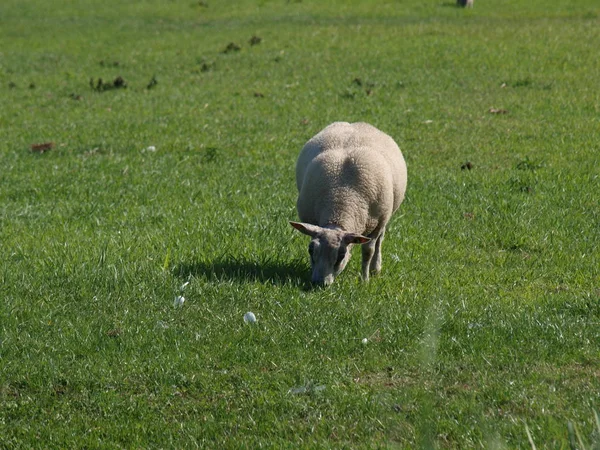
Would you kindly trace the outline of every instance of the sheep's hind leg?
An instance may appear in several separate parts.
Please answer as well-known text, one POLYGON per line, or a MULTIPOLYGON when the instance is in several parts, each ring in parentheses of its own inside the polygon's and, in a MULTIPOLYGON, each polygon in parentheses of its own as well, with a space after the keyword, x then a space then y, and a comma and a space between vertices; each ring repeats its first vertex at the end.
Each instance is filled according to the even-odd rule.
POLYGON ((377 240, 373 239, 370 241, 362 245, 362 279, 365 281, 369 281, 370 267, 372 263, 375 252, 377 240))
POLYGON ((373 257, 370 263, 370 272, 375 275, 379 274, 381 270, 382 266, 382 261, 381 248, 382 242, 384 238, 384 230, 376 240, 373 257))

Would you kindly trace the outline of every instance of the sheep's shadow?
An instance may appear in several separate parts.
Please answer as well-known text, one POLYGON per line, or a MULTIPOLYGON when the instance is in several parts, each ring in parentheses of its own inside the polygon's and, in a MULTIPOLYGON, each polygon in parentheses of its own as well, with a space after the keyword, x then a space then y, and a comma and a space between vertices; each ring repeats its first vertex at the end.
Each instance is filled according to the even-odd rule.
POLYGON ((233 257, 224 257, 219 259, 210 261, 197 261, 180 263, 173 270, 173 274, 182 279, 188 279, 192 277, 203 277, 208 280, 221 281, 225 280, 270 283, 277 285, 295 285, 306 289, 311 274, 305 263, 297 260, 283 262, 274 260, 259 261, 233 257))

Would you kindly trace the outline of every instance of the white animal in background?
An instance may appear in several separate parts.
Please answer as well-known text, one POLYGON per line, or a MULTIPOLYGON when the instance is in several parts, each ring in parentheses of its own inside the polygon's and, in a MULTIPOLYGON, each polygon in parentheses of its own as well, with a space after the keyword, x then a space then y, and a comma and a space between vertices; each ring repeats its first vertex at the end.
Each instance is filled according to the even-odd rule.
POLYGON ((309 247, 312 271, 312 283, 330 285, 338 274, 344 269, 350 258, 350 245, 362 243, 362 278, 367 282, 370 273, 377 274, 381 269, 381 247, 387 224, 404 199, 407 182, 407 170, 403 156, 398 146, 391 137, 371 125, 364 123, 335 122, 324 129, 306 143, 299 156, 296 166, 296 180, 299 193, 297 208, 301 222, 289 222, 293 227, 312 238, 309 247))

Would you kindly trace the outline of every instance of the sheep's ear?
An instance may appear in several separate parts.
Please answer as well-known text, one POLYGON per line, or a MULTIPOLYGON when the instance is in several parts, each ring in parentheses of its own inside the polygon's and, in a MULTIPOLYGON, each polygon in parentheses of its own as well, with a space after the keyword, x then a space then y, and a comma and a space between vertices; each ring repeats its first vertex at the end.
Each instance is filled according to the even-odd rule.
POLYGON ((319 227, 310 224, 290 221, 290 225, 295 228, 302 233, 310 236, 313 237, 318 233, 319 227))
POLYGON ((344 236, 344 241, 347 245, 350 244, 363 244, 367 243, 372 240, 371 239, 362 235, 353 233, 349 233, 344 236))

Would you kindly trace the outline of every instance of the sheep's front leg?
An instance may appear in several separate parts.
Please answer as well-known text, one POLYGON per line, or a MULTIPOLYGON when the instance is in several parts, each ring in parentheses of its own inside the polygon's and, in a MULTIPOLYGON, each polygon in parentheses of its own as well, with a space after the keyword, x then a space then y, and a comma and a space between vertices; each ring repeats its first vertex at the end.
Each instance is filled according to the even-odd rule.
POLYGON ((370 272, 376 275, 380 273, 382 266, 382 261, 381 248, 382 242, 384 238, 384 230, 376 240, 375 248, 373 257, 370 264, 370 272))
POLYGON ((362 245, 362 277, 365 282, 369 280, 370 267, 372 263, 374 254, 375 254, 378 239, 373 239, 370 241, 362 245))

